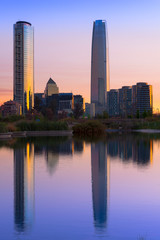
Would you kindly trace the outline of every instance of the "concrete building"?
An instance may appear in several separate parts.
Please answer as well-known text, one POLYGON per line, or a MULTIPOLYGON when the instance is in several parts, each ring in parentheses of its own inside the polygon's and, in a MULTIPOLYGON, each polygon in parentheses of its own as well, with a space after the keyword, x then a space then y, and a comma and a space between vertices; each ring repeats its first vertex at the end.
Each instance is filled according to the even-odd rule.
POLYGON ((5 117, 13 115, 21 115, 22 113, 22 109, 21 104, 17 103, 18 102, 12 101, 11 100, 6 102, 1 106, 1 112, 3 117, 5 117))
POLYGON ((21 104, 22 108, 22 113, 24 114, 29 110, 31 110, 34 106, 34 35, 33 28, 29 22, 22 21, 18 21, 14 26, 14 77, 13 88, 14 94, 13 99, 20 104, 21 104))
POLYGON ((91 103, 90 106, 90 117, 93 118, 95 117, 96 113, 95 103, 91 103))
POLYGON ((54 115, 55 116, 59 115, 58 114, 59 106, 59 94, 52 94, 51 96, 47 96, 46 99, 46 106, 47 108, 51 108, 54 115))
POLYGON ((93 103, 89 104, 91 103, 86 103, 85 106, 85 116, 87 117, 94 118, 96 114, 95 113, 95 104, 93 103))
POLYGON ((123 86, 121 89, 115 90, 114 89, 107 92, 107 111, 109 115, 110 116, 114 116, 118 115, 122 117, 135 116, 136 116, 138 112, 140 116, 142 116, 144 112, 152 114, 153 104, 153 99, 152 86, 142 82, 132 86, 133 87, 127 86, 123 86))
POLYGON ((113 89, 107 92, 107 111, 108 115, 112 117, 114 116, 118 116, 119 115, 118 98, 118 90, 113 89))
POLYGON ((137 87, 138 86, 134 85, 132 87, 132 115, 135 116, 136 116, 137 110, 137 87))
POLYGON ((46 106, 46 98, 44 97, 44 93, 35 93, 34 96, 35 109, 37 107, 36 104, 37 98, 40 106, 41 107, 46 106))
POLYGON ((96 114, 101 113, 106 110, 106 91, 109 91, 109 65, 108 40, 108 36, 106 24, 106 21, 100 20, 96 20, 93 24, 92 46, 91 67, 91 103, 95 103, 96 114))
POLYGON ((74 95, 74 106, 77 104, 79 104, 82 108, 85 112, 85 103, 84 98, 80 95, 74 95))
POLYGON ((47 83, 46 86, 44 93, 45 97, 51 96, 51 95, 55 94, 59 94, 59 89, 56 84, 55 81, 54 81, 50 78, 47 83))
POLYGON ((90 103, 85 103, 85 116, 88 117, 90 116, 90 103))
POLYGON ((64 111, 65 112, 68 114, 71 114, 73 112, 74 106, 74 98, 72 93, 60 93, 59 96, 59 110, 58 112, 60 113, 64 111))
POLYGON ((132 115, 132 88, 128 86, 125 86, 120 89, 119 90, 118 104, 119 106, 119 115, 123 117, 127 117, 131 115, 132 115))
POLYGON ((136 102, 136 112, 138 111, 140 115, 141 116, 145 111, 148 112, 152 113, 153 103, 153 99, 152 86, 147 84, 148 83, 139 82, 141 83, 137 83, 136 88, 136 99, 132 99, 136 102))

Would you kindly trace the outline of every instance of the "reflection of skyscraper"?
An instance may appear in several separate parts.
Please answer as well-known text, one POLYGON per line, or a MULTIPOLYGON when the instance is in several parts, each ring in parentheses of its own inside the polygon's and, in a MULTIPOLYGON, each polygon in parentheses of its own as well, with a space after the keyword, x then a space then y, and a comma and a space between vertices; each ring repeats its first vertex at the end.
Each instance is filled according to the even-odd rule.
POLYGON ((126 136, 119 136, 119 138, 108 140, 107 145, 108 155, 112 157, 112 158, 117 157, 127 162, 131 160, 139 165, 146 165, 153 162, 153 141, 146 138, 136 138, 132 136, 127 135, 127 139, 126 136))
POLYGON ((78 153, 82 153, 84 149, 84 142, 82 140, 74 139, 73 143, 74 145, 74 152, 78 153))
POLYGON ((31 225, 33 220, 34 208, 34 145, 30 145, 28 142, 26 146, 27 147, 23 148, 14 149, 14 209, 15 227, 17 231, 22 232, 29 228, 31 225))
POLYGON ((102 20, 96 20, 93 25, 92 47, 91 71, 91 103, 95 103, 96 105, 96 111, 100 111, 98 110, 102 107, 103 109, 106 103, 106 90, 109 91, 109 67, 108 46, 108 35, 106 27, 106 22, 102 20))
POLYGON ((133 144, 133 161, 137 163, 137 164, 144 165, 148 164, 150 163, 150 159, 152 159, 152 150, 153 146, 151 141, 147 140, 141 140, 137 141, 137 142, 133 144))
POLYGON ((107 215, 107 185, 109 184, 108 179, 109 176, 107 175, 108 171, 107 166, 108 168, 109 164, 107 161, 106 154, 106 144, 103 142, 98 142, 100 143, 91 144, 91 155, 92 175, 92 195, 93 205, 94 219, 95 227, 101 229, 106 227, 107 215))
POLYGON ((14 84, 13 88, 14 92, 14 100, 22 105, 22 112, 23 114, 34 107, 34 58, 33 60, 34 56, 33 50, 34 52, 33 39, 33 28, 30 23, 23 21, 18 21, 14 26, 14 84))
POLYGON ((47 148, 46 147, 46 152, 45 152, 47 164, 47 168, 50 174, 53 174, 54 170, 55 171, 59 161, 59 153, 52 151, 47 148))

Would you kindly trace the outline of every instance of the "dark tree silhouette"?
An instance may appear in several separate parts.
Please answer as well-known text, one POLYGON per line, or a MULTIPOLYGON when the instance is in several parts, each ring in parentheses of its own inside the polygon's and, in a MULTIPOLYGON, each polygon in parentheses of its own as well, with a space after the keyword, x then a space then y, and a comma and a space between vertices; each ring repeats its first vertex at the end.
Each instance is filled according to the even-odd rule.
POLYGON ((42 108, 42 101, 39 97, 35 96, 34 101, 34 109, 38 111, 39 112, 41 112, 42 108))
POLYGON ((83 115, 84 112, 81 104, 77 103, 74 105, 73 115, 75 119, 79 119, 79 117, 83 115))

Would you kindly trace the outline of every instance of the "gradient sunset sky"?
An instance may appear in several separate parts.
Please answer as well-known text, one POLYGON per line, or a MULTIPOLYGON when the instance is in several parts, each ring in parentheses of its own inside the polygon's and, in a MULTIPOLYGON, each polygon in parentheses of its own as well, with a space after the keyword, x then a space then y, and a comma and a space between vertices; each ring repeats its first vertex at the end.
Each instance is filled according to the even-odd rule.
POLYGON ((154 97, 153 101, 155 109, 160 108, 160 9, 160 0, 75 0, 48 0, 44 1, 32 0, 23 1, 15 0, 6 0, 0 2, 0 64, 0 104, 7 100, 12 99, 13 79, 13 24, 19 20, 30 21, 34 27, 35 65, 35 92, 43 92, 48 79, 52 77, 59 87, 60 92, 73 92, 73 94, 82 94, 86 102, 90 101, 91 50, 92 30, 94 20, 99 19, 105 19, 108 25, 109 41, 110 73, 110 89, 119 88, 122 86, 129 86, 142 81, 147 82, 153 86, 153 93, 154 97))

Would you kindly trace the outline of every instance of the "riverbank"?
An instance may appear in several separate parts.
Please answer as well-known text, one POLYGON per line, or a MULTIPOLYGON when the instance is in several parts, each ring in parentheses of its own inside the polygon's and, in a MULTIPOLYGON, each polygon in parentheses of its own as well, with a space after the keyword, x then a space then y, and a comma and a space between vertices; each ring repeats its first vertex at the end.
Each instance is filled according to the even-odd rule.
POLYGON ((17 121, 9 122, 0 122, 0 139, 5 139, 25 137, 53 136, 72 136, 74 135, 78 137, 88 136, 95 137, 99 137, 100 135, 114 133, 128 133, 135 132, 153 134, 160 134, 160 118, 150 117, 152 118, 140 119, 123 119, 119 118, 99 119, 79 119, 77 120, 72 118, 68 118, 61 120, 57 121, 31 120, 22 119, 17 121))
POLYGON ((24 131, 14 132, 0 133, 0 140, 2 140, 14 138, 32 137, 36 137, 53 136, 57 137, 62 136, 71 136, 73 135, 73 131, 71 130, 66 130, 60 131, 62 130, 57 130, 55 131, 24 131))
MULTIPOLYGON (((56 130, 58 131, 24 131, 14 132, 0 133, 0 140, 5 140, 14 138, 18 138, 35 137, 52 137, 57 137, 66 136, 71 137, 73 136, 73 132, 72 130, 68 130, 60 131, 56 130)), ((144 129, 132 130, 114 129, 107 129, 106 128, 105 133, 138 133, 155 134, 160 134, 160 130, 152 129, 144 129)))

